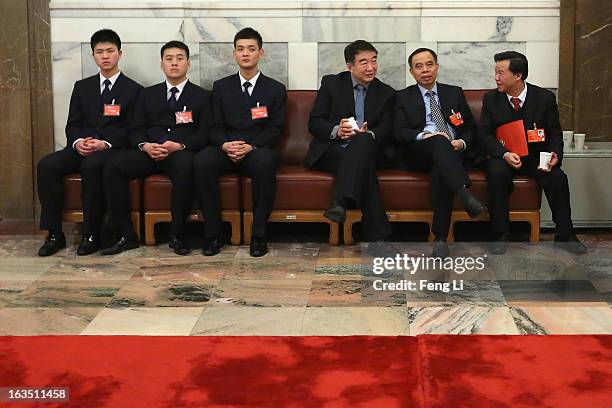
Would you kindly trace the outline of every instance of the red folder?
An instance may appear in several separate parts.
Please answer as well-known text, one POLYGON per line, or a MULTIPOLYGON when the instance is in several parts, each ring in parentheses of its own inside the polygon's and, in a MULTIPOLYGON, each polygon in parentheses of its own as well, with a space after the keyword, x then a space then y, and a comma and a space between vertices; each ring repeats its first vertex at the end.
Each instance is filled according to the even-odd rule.
POLYGON ((509 151, 517 154, 522 157, 529 155, 525 133, 524 123, 522 119, 521 119, 503 125, 498 127, 496 133, 496 139, 509 151))

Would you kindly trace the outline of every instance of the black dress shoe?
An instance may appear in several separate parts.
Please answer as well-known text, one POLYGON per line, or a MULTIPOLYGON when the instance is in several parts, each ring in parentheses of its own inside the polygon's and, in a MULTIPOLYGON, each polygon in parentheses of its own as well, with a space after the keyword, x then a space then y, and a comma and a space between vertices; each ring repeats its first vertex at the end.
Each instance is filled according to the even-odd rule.
POLYGON ((433 243, 432 257, 437 258, 445 258, 449 256, 450 252, 449 247, 446 241, 442 239, 436 239, 433 243))
POLYGON ((91 254, 96 252, 99 248, 99 241, 92 235, 83 235, 77 249, 77 255, 82 256, 91 254))
POLYGON ((253 237, 251 238, 250 249, 250 255, 253 257, 260 257, 265 255, 268 251, 267 242, 264 238, 253 237))
POLYGON ((126 250, 134 249, 139 247, 139 243, 137 241, 129 239, 123 236, 117 240, 111 247, 106 249, 102 251, 102 255, 114 255, 122 252, 126 250))
POLYGON ((189 245, 184 239, 177 237, 173 238, 169 241, 169 247, 173 249, 174 249, 175 254, 180 255, 186 255, 190 253, 191 249, 189 245))
POLYGON ((554 246, 575 254, 584 254, 588 252, 587 248, 575 235, 571 235, 568 239, 564 240, 559 239, 555 238, 554 242, 554 246))
POLYGON ((464 207, 466 211, 471 218, 475 218, 480 215, 488 212, 488 208, 483 204, 469 191, 464 202, 464 207))
POLYGON ((38 256, 44 257, 52 255, 56 253, 61 249, 66 248, 66 241, 64 233, 59 234, 49 233, 46 238, 44 244, 40 248, 38 252, 38 256))
POLYGON ((492 243, 491 248, 491 252, 494 254, 498 255, 505 254, 510 244, 509 235, 508 233, 503 233, 492 243))
POLYGON ((325 211, 323 215, 330 220, 337 223, 344 223, 346 218, 346 204, 344 199, 340 197, 335 197, 332 201, 329 208, 325 211))
POLYGON ((215 238, 209 238, 205 244, 204 243, 203 251, 203 255, 208 256, 212 256, 216 255, 220 252, 224 245, 224 242, 222 238, 218 237, 213 237, 215 238))

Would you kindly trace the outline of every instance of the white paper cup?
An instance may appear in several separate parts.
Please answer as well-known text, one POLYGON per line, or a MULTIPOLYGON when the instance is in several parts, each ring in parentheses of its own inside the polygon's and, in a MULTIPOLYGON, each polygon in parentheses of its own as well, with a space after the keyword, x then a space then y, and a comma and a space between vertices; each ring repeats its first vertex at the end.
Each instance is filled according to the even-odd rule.
POLYGON ((563 136, 564 150, 568 150, 572 148, 572 145, 574 137, 574 132, 572 131, 563 131, 563 136))
POLYGON ((585 134, 583 133, 576 133, 572 136, 574 136, 574 145, 575 149, 579 150, 583 150, 584 148, 585 134))
POLYGON ((552 153, 548 152, 540 152, 539 168, 541 169, 548 170, 549 168, 549 164, 552 158, 552 153))

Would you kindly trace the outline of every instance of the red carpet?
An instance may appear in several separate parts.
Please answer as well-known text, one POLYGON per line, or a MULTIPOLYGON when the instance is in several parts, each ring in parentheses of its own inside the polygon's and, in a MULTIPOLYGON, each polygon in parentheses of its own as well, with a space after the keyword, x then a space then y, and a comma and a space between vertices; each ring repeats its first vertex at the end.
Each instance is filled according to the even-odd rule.
POLYGON ((70 388, 70 403, 0 403, 0 406, 32 407, 230 407, 234 406, 279 407, 586 407, 612 407, 612 336, 484 336, 352 337, 179 337, 51 336, 47 337, 0 337, 0 387, 15 386, 39 387, 62 386, 70 388))

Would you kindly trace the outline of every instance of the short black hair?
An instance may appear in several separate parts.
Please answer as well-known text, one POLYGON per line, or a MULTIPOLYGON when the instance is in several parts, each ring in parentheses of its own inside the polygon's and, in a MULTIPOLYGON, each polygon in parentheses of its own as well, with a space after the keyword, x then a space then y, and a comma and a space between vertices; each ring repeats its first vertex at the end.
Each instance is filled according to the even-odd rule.
POLYGON ((433 57, 435 62, 437 63, 437 56, 436 52, 428 48, 422 47, 418 48, 411 53, 408 58, 409 67, 412 67, 412 60, 415 55, 424 52, 430 52, 433 57))
POLYGON ((356 54, 363 51, 372 51, 378 54, 378 52, 374 46, 370 43, 364 40, 356 40, 345 47, 344 52, 345 63, 353 63, 355 59, 356 54))
POLYGON ((90 45, 93 52, 96 45, 100 43, 111 43, 117 46, 118 50, 121 50, 121 41, 119 35, 114 31, 110 29, 102 29, 92 34, 90 41, 90 45))
POLYGON ((502 61, 509 60, 509 70, 514 74, 521 74, 521 78, 524 82, 527 78, 528 74, 528 61, 526 56, 516 51, 504 51, 494 55, 494 61, 497 62, 502 61))
POLYGON ((256 40, 259 48, 261 49, 263 45, 263 41, 262 37, 259 32, 254 29, 250 27, 246 27, 237 32, 234 38, 234 48, 236 48, 236 44, 238 40, 245 39, 252 39, 256 40))
POLYGON ((160 55, 163 60, 164 52, 165 50, 171 48, 177 48, 182 50, 185 51, 187 59, 189 59, 190 55, 188 46, 184 43, 180 41, 176 40, 173 40, 168 42, 161 47, 160 55))

